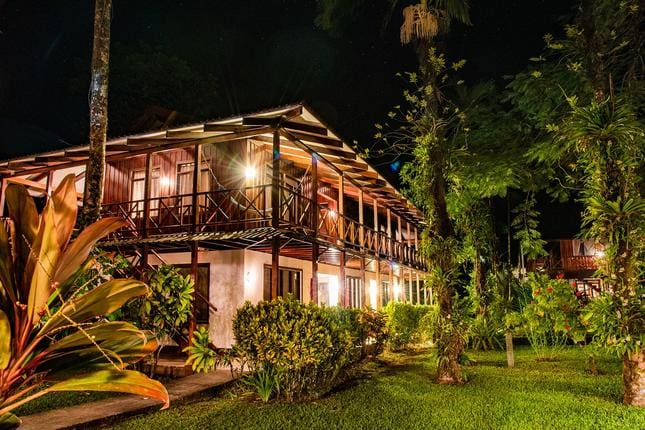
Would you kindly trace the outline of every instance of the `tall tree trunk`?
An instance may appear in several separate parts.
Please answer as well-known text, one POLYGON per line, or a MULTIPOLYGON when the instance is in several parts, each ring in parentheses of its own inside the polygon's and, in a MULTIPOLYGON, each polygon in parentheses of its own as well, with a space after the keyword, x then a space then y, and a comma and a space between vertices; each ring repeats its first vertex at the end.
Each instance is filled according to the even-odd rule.
POLYGON ((110 28, 112 5, 112 0, 95 0, 94 33, 91 72, 90 95, 90 106, 89 117, 90 121, 89 142, 89 154, 85 180, 84 201, 81 219, 82 225, 86 226, 99 219, 102 200, 105 165, 105 151, 108 117, 108 85, 109 63, 110 28))
POLYGON ((623 369, 624 399, 624 403, 635 406, 645 407, 645 352, 641 350, 639 353, 631 355, 632 357, 625 355, 623 359, 623 369))

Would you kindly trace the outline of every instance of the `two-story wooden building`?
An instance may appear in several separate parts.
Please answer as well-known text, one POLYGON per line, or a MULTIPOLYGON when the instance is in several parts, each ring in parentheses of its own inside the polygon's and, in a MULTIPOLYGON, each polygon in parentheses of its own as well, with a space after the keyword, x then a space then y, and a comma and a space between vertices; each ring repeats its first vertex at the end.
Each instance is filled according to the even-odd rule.
MULTIPOLYGON (((388 300, 430 301, 421 283, 425 265, 419 251, 419 239, 423 215, 371 166, 301 103, 258 113, 121 138, 108 140, 102 214, 127 218, 129 225, 101 245, 129 255, 135 265, 153 265, 165 262, 182 266, 196 278, 195 323, 208 324, 216 346, 228 346, 232 343, 231 316, 243 302, 274 298, 289 293, 304 301, 331 305, 379 307, 388 300)), ((80 206, 88 153, 87 145, 0 162, 3 194, 7 183, 24 184, 35 198, 44 198, 67 174, 75 173, 80 206)))

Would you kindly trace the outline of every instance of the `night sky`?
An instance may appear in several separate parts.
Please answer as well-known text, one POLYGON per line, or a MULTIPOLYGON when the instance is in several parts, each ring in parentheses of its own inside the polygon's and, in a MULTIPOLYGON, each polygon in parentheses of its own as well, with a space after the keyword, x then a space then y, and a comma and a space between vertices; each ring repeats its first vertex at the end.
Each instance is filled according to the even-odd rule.
MULTIPOLYGON (((220 1, 212 0, 113 0, 109 136, 145 131, 137 120, 152 105, 179 111, 186 123, 252 111, 304 100, 346 139, 370 147, 375 123, 383 120, 390 107, 400 103, 403 82, 394 74, 417 68, 413 51, 399 44, 400 12, 395 13, 383 33, 381 7, 368 7, 336 38, 315 26, 316 2, 309 0, 220 1)), ((83 143, 87 140, 87 104, 92 37, 93 0, 0 0, 0 159, 83 143)), ((572 2, 563 0, 493 0, 471 2, 471 26, 454 25, 447 43, 449 60, 465 58, 468 64, 463 73, 468 82, 491 80, 502 88, 505 76, 520 72, 543 47, 542 36, 546 33, 558 34, 571 13, 572 2)), ((385 166, 382 172, 392 178, 385 166)))

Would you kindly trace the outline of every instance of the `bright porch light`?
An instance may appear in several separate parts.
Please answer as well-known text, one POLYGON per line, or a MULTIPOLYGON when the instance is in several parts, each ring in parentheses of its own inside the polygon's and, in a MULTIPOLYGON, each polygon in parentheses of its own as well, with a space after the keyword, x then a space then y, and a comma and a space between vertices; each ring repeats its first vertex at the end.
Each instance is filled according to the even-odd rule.
POLYGON ((244 173, 247 180, 255 179, 257 175, 257 172, 255 167, 249 165, 245 167, 244 173))

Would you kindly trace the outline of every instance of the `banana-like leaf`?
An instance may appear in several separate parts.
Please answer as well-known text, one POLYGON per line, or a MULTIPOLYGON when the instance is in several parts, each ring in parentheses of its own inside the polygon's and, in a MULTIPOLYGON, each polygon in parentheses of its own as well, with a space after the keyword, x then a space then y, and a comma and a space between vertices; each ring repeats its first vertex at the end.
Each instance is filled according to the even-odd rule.
POLYGON ((53 193, 49 202, 54 206, 54 220, 57 232, 59 248, 63 249, 67 244, 70 238, 76 221, 77 211, 77 197, 75 184, 76 178, 74 174, 68 174, 63 180, 53 193))
POLYGON ((28 299, 28 315, 34 325, 36 325, 44 314, 47 303, 52 291, 52 277, 60 256, 60 249, 56 224, 56 216, 51 199, 46 205, 43 212, 38 233, 32 245, 32 249, 27 263, 26 272, 32 271, 33 273, 31 280, 28 299))
POLYGON ((124 337, 134 336, 143 340, 144 342, 147 341, 145 333, 130 323, 119 321, 113 321, 94 325, 81 331, 80 330, 61 339, 51 344, 46 350, 48 354, 65 350, 67 349, 90 345, 94 343, 100 344, 104 341, 119 338, 121 342, 124 337))
POLYGON ((8 430, 17 428, 21 424, 21 420, 16 416, 8 412, 0 415, 0 430, 8 430))
POLYGON ((0 370, 6 369, 9 363, 11 356, 11 342, 12 338, 11 327, 8 317, 4 311, 0 310, 0 370))
POLYGON ((58 268, 53 277, 54 281, 62 285, 68 280, 87 259, 91 250, 100 239, 124 226, 126 222, 124 219, 116 217, 104 218, 92 224, 83 230, 76 239, 67 248, 64 252, 60 260, 58 268))
POLYGON ((160 382, 153 380, 138 372, 129 370, 121 371, 101 370, 55 384, 47 389, 48 392, 69 391, 107 391, 127 393, 158 399, 164 403, 163 410, 169 406, 169 397, 166 389, 160 382))
POLYGON ((45 357, 41 363, 42 367, 56 371, 65 371, 78 367, 99 366, 111 362, 118 365, 134 363, 151 354, 157 349, 158 343, 154 335, 148 331, 143 331, 126 322, 108 322, 78 331, 50 345, 44 352, 45 357))
POLYGON ((31 273, 25 270, 29 254, 31 245, 35 239, 38 229, 38 213, 33 199, 23 185, 10 184, 7 188, 5 194, 10 218, 14 221, 14 230, 15 236, 13 237, 15 254, 13 270, 18 285, 14 285, 19 300, 25 302, 29 294, 29 286, 31 279, 31 273))
POLYGON ((12 274, 13 267, 13 260, 9 243, 7 231, 5 229, 3 225, 0 225, 0 302, 0 308, 4 308, 7 304, 7 298, 11 301, 15 303, 17 300, 12 274))
POLYGON ((148 287, 142 282, 132 279, 113 279, 97 287, 85 294, 76 298, 62 306, 43 326, 37 336, 43 336, 58 328, 69 325, 73 322, 78 323, 83 322, 91 318, 108 314, 118 309, 130 299, 147 293, 148 287))

